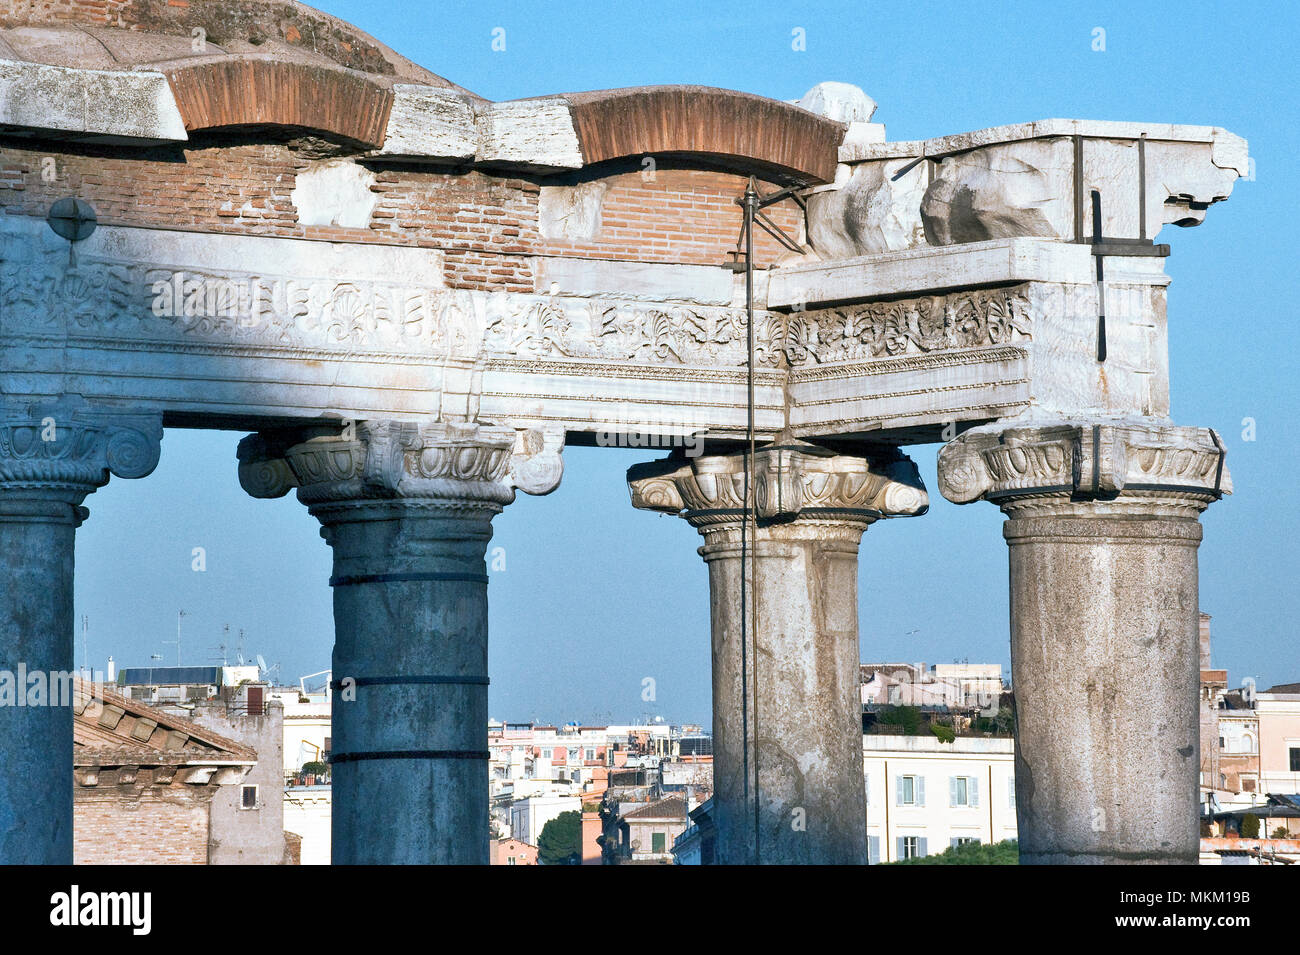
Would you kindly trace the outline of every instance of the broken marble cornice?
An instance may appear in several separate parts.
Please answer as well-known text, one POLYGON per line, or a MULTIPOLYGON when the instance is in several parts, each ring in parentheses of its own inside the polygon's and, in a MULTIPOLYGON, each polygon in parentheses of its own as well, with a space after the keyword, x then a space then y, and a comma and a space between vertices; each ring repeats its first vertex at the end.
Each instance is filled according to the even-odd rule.
POLYGON ((477 113, 478 146, 475 157, 477 162, 543 171, 582 168, 584 161, 569 103, 561 97, 484 104, 477 113))
POLYGON ((472 160, 478 150, 479 138, 471 98, 464 94, 451 89, 407 84, 397 84, 393 87, 394 99, 383 146, 376 154, 387 157, 415 157, 460 162, 472 160))
POLYGON ((113 142, 131 141, 144 145, 188 140, 186 127, 166 77, 161 72, 142 70, 89 70, 0 59, 0 127, 18 127, 67 135, 71 138, 113 142))
POLYGON ((450 162, 471 162, 542 172, 581 168, 584 162, 568 101, 559 97, 493 103, 474 100, 464 93, 434 87, 403 84, 394 87, 394 99, 383 146, 375 155, 450 162))
POLYGON ((897 157, 921 157, 936 158, 985 146, 1045 138, 1080 136, 1102 139, 1139 139, 1144 137, 1151 141, 1205 143, 1212 147, 1212 162, 1222 168, 1234 168, 1240 177, 1248 175, 1248 151, 1246 140, 1219 127, 1120 121, 1048 119, 1017 124, 1012 124, 921 140, 888 142, 841 147, 839 162, 850 163, 897 157))
MULTIPOLYGON (((885 252, 832 261, 815 261, 784 266, 771 272, 766 303, 768 308, 806 308, 818 303, 860 301, 941 289, 1036 281, 1086 284, 1095 281, 1095 265, 1087 247, 1070 245, 1033 238, 1010 238, 950 247, 921 246, 894 252, 885 252)), ((1166 283, 1157 264, 1150 269, 1147 281, 1166 283)))
POLYGON ((1027 235, 1069 241, 1090 238, 1094 232, 1091 192, 1099 193, 1103 220, 1099 230, 1105 238, 1152 239, 1164 224, 1195 225, 1203 220, 1207 207, 1228 197, 1236 179, 1250 174, 1247 141, 1218 127, 1075 120, 1043 120, 918 141, 888 142, 846 141, 839 151, 840 170, 833 187, 816 190, 809 197, 808 233, 813 252, 823 260, 931 245, 940 246, 1027 235))
POLYGON ((811 88, 800 99, 788 101, 810 112, 843 123, 869 123, 877 107, 877 103, 856 85, 833 81, 824 81, 811 88))

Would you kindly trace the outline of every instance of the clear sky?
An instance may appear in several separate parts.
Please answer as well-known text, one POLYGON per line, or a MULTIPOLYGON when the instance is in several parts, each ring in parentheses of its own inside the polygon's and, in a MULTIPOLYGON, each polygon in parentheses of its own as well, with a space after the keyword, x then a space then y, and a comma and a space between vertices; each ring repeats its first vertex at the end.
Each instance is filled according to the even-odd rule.
MULTIPOLYGON (((823 79, 855 83, 875 99, 891 139, 915 139, 1052 116, 1219 125, 1248 138, 1258 173, 1195 229, 1165 228, 1158 240, 1171 243, 1169 309, 1173 418, 1177 424, 1216 428, 1225 440, 1236 494, 1208 509, 1201 555, 1201 604, 1213 616, 1214 664, 1266 686, 1299 680, 1296 469, 1297 378, 1295 249, 1288 241, 1297 214, 1297 13, 1291 4, 827 3, 810 10, 793 3, 517 3, 392 0, 319 0, 317 7, 351 22, 430 70, 491 99, 659 83, 703 83, 792 100, 823 79), (491 50, 495 27, 505 28, 506 50, 491 50), (791 49, 794 29, 804 30, 806 50, 791 49), (1242 440, 1247 418, 1255 423, 1255 441, 1242 440), (1095 28, 1104 29, 1105 50, 1094 50, 1095 28)), ((682 520, 632 510, 624 482, 625 468, 655 452, 569 448, 563 486, 547 498, 520 497, 494 523, 507 563, 490 583, 491 714, 506 719, 626 721, 647 716, 709 723, 710 706, 708 589, 697 536, 682 520), (642 679, 656 679, 657 701, 641 701, 642 679)), ((332 638, 328 549, 297 500, 254 501, 238 488, 235 459, 236 433, 167 431, 159 470, 145 481, 115 481, 86 501, 93 515, 78 533, 77 660, 82 661, 80 615, 87 615, 90 662, 144 665, 155 652, 174 664, 178 610, 183 608, 182 653, 186 664, 216 662, 227 624, 231 657, 242 628, 248 654, 262 653, 287 679, 329 667, 332 638), (191 570, 191 550, 206 548, 207 571, 191 570)), ((932 495, 931 513, 921 518, 878 523, 864 537, 859 568, 862 659, 900 661, 1009 661, 1006 552, 998 509, 987 503, 951 506, 935 490, 935 445, 910 448, 932 495)))

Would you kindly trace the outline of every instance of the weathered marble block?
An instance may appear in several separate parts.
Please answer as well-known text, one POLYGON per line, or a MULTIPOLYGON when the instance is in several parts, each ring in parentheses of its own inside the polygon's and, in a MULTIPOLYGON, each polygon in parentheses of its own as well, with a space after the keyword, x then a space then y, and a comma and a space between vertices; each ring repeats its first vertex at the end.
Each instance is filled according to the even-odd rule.
POLYGON ((813 252, 824 259, 896 250, 924 244, 947 245, 1021 236, 1064 239, 1089 238, 1094 234, 1092 191, 1101 194, 1101 234, 1108 238, 1152 239, 1164 224, 1197 225, 1210 205, 1228 198, 1236 178, 1250 175, 1246 141, 1218 127, 1070 120, 1045 120, 920 141, 878 143, 850 141, 841 147, 839 159, 852 170, 836 178, 836 189, 820 191, 810 199, 808 231, 813 252))

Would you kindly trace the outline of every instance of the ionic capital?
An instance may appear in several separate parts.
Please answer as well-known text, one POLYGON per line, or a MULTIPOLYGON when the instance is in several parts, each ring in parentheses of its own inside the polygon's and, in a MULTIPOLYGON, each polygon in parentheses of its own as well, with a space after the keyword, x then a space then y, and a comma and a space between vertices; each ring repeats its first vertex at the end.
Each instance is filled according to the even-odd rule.
MULTIPOLYGON (((920 515, 928 509, 928 497, 914 463, 901 455, 878 461, 834 452, 802 441, 784 441, 758 450, 754 455, 750 501, 759 522, 780 523, 799 518, 840 518, 867 524, 879 518, 920 515)), ((634 466, 627 472, 633 507, 681 515, 698 528, 741 521, 745 510, 746 453, 688 459, 676 457, 634 466)))
POLYGON ((563 435, 473 423, 364 421, 351 424, 341 432, 320 429, 297 431, 287 435, 271 433, 250 435, 241 441, 238 451, 240 484, 254 497, 275 498, 297 487, 299 500, 310 506, 355 502, 409 499, 485 506, 496 511, 513 500, 516 487, 530 494, 545 494, 557 487, 563 471, 561 455, 563 435))
POLYGON ((1144 510, 1191 511, 1193 516, 1233 488, 1224 461, 1226 450, 1215 432, 1209 429, 1136 423, 1064 422, 1039 426, 975 428, 942 447, 938 456, 938 476, 941 493, 950 501, 961 504, 983 499, 999 504, 1008 514, 1028 509, 1067 508, 1075 504, 1110 502, 1121 508, 1132 505, 1144 510))
POLYGON ((112 475, 125 478, 140 478, 152 473, 159 460, 163 430, 159 414, 132 414, 94 407, 74 399, 23 402, 11 399, 0 402, 0 488, 7 498, 51 498, 77 506, 90 493, 106 484, 112 475))

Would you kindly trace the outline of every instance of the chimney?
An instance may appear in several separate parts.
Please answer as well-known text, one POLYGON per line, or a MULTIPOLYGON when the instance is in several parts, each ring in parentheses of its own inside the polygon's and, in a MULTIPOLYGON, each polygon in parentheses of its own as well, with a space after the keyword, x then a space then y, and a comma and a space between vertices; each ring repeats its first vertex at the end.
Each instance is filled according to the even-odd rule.
POLYGON ((106 682, 113 685, 116 679, 115 664, 111 655, 108 659, 107 665, 106 682))
POLYGON ((1211 657, 1210 626, 1211 616, 1201 611, 1199 615, 1199 647, 1200 669, 1205 670, 1211 669, 1211 657))

